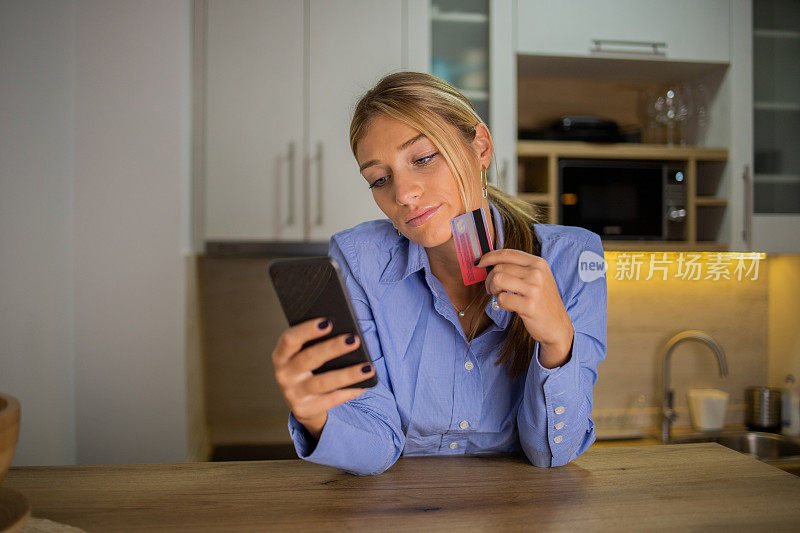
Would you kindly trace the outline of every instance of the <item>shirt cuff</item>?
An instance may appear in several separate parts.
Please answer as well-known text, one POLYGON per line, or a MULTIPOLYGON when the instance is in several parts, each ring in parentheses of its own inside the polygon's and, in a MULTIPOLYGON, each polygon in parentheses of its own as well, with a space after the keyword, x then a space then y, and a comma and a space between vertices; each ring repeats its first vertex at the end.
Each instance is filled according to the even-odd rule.
POLYGON ((329 409, 327 419, 318 440, 313 437, 304 425, 295 418, 292 412, 290 412, 288 425, 290 434, 297 453, 300 458, 309 461, 324 464, 325 458, 331 454, 333 444, 341 445, 342 439, 342 432, 347 430, 341 427, 342 423, 336 415, 333 409, 329 409))
POLYGON ((587 420, 585 392, 581 378, 579 358, 574 355, 584 349, 584 339, 581 333, 575 332, 572 348, 572 355, 568 361, 548 375, 543 386, 546 400, 548 425, 547 430, 549 447, 552 454, 552 462, 550 466, 562 466, 570 461, 578 447, 582 445, 586 432, 587 420), (561 423, 560 429, 555 428, 561 423))
POLYGON ((541 363, 539 359, 540 351, 540 345, 539 341, 536 341, 532 358, 537 366, 540 372, 547 375, 552 374, 558 371, 563 368, 569 363, 573 360, 574 340, 574 335, 573 338, 573 342, 570 348, 567 361, 561 365, 556 367, 550 368, 544 367, 541 363))
POLYGON ((537 340, 530 372, 525 386, 532 388, 526 391, 526 396, 536 390, 541 390, 544 397, 543 405, 529 404, 522 420, 532 427, 538 427, 544 430, 540 435, 527 435, 521 442, 527 456, 535 466, 561 466, 569 462, 575 451, 582 443, 585 431, 586 414, 583 385, 580 379, 580 364, 577 356, 584 347, 582 333, 575 331, 569 359, 561 366, 549 369, 542 366, 539 360, 539 344, 537 340))
POLYGON ((351 425, 347 420, 346 405, 342 404, 328 410, 328 416, 319 438, 315 446, 313 437, 290 411, 288 424, 290 435, 298 455, 302 459, 319 464, 330 466, 355 475, 370 475, 382 472, 390 466, 392 457, 383 458, 385 450, 380 435, 363 428, 351 425), (359 443, 361 448, 358 453, 354 449, 353 442, 359 443))

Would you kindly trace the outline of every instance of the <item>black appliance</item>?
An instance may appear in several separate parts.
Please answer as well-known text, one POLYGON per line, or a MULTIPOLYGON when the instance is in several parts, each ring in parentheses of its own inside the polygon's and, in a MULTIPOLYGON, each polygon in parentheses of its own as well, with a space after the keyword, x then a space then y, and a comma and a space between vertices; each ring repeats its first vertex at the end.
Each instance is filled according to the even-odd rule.
POLYGON ((595 116, 575 115, 567 115, 552 122, 548 128, 538 129, 520 129, 519 134, 519 140, 547 140, 570 141, 601 142, 609 143, 628 142, 641 142, 641 132, 639 128, 634 126, 626 127, 621 127, 614 121, 595 116))
POLYGON ((686 240, 686 170, 683 164, 674 162, 567 159, 560 159, 559 164, 559 219, 561 224, 584 227, 598 234, 603 239, 634 240, 686 240))

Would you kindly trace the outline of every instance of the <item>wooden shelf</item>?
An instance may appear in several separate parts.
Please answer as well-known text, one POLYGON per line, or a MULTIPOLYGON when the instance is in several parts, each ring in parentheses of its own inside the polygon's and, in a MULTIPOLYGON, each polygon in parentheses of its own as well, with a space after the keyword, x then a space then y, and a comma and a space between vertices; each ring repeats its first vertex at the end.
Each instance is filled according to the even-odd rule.
POLYGON ((623 143, 607 144, 564 141, 525 141, 517 141, 519 165, 518 197, 532 204, 548 207, 547 218, 550 224, 561 224, 558 215, 559 198, 555 192, 558 187, 558 161, 563 158, 674 161, 685 162, 685 168, 687 192, 686 203, 686 241, 641 241, 603 240, 604 249, 626 251, 727 251, 729 243, 709 240, 718 235, 729 199, 713 195, 725 169, 728 156, 728 149, 691 146, 673 146, 653 144, 623 143), (697 195, 699 189, 706 194, 697 195))
POLYGON ((695 199, 695 205, 699 207, 702 206, 728 206, 728 198, 723 198, 708 196, 697 196, 695 199))
POLYGON ((726 161, 728 157, 728 150, 724 148, 716 148, 689 146, 673 146, 654 144, 624 143, 594 143, 570 141, 542 141, 522 140, 517 142, 517 151, 518 157, 545 157, 552 156, 561 157, 611 159, 630 159, 685 160, 692 159, 704 161, 726 161))

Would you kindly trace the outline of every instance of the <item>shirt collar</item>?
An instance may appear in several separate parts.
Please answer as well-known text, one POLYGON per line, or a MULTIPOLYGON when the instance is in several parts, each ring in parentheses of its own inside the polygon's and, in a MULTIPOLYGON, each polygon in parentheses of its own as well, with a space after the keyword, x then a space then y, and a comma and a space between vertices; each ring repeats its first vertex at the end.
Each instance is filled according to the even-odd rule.
MULTIPOLYGON (((400 237, 400 241, 380 278, 380 282, 387 283, 397 282, 424 268, 430 272, 429 260, 423 246, 404 237, 400 237)), ((499 211, 490 201, 489 204, 496 235, 496 241, 492 249, 502 249, 504 240, 502 221, 499 211)))

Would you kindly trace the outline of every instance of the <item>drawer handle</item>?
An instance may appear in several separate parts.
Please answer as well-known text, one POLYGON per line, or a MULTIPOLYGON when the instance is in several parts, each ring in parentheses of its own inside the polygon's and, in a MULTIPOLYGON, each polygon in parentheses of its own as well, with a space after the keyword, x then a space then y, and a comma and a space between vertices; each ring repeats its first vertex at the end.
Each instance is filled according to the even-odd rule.
POLYGON ((287 221, 286 222, 287 226, 292 226, 294 223, 294 197, 295 175, 295 143, 290 141, 288 151, 288 181, 287 185, 288 191, 288 200, 289 204, 287 221))
MULTIPOLYGON (((639 41, 622 40, 600 39, 592 39, 592 43, 594 44, 593 52, 607 52, 610 50, 603 50, 603 45, 608 45, 621 47, 642 48, 652 49, 649 53, 656 55, 665 55, 665 51, 659 50, 667 48, 667 43, 663 42, 639 41)), ((635 52, 632 49, 631 52, 635 52)))
POLYGON ((754 208, 753 180, 751 179, 750 166, 745 164, 742 176, 744 181, 745 187, 744 216, 744 222, 742 236, 748 251, 752 251, 752 219, 754 208))
POLYGON ((316 226, 321 226, 323 222, 323 147, 323 143, 318 141, 316 158, 317 183, 317 203, 316 226))

